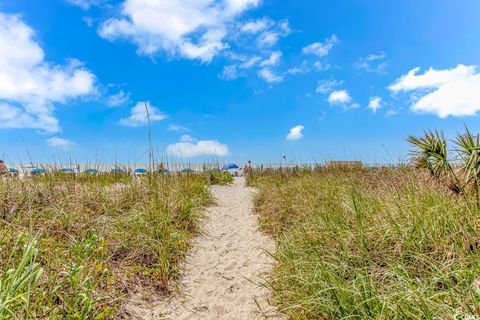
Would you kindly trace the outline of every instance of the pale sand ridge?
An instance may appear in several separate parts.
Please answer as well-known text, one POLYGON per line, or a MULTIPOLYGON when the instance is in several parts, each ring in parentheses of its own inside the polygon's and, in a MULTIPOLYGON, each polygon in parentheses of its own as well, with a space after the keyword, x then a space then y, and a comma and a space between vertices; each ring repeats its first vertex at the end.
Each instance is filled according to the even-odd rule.
POLYGON ((216 319, 240 320, 265 319, 265 314, 274 319, 280 319, 274 315, 275 309, 267 303, 268 290, 258 285, 262 276, 271 269, 274 260, 267 254, 275 249, 273 240, 258 230, 257 218, 252 211, 252 200, 254 189, 245 187, 245 179, 236 177, 232 185, 226 186, 212 186, 212 192, 216 199, 216 205, 208 209, 201 227, 202 234, 195 239, 191 252, 187 258, 184 267, 184 273, 181 279, 181 291, 171 299, 155 306, 148 312, 143 308, 135 310, 142 319, 166 319, 171 320, 216 319))

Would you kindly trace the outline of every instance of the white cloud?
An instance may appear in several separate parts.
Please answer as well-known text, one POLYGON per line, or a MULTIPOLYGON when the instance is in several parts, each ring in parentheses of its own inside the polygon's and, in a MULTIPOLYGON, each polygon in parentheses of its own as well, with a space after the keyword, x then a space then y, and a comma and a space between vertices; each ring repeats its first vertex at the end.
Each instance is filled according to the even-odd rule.
POLYGON ((83 9, 83 10, 87 10, 91 8, 93 6, 99 5, 102 1, 103 0, 66 0, 67 2, 71 4, 79 7, 83 9))
POLYGON ((276 23, 270 20, 269 19, 269 23, 265 26, 265 30, 258 36, 256 40, 258 47, 263 48, 269 48, 275 46, 279 42, 280 38, 289 35, 291 31, 288 21, 284 21, 279 23, 276 23))
POLYGON ((325 71, 331 68, 331 66, 330 64, 319 61, 315 61, 313 65, 317 71, 325 71))
POLYGON ((231 32, 235 25, 234 21, 250 9, 259 5, 260 0, 203 0, 199 1, 183 0, 156 1, 146 0, 125 0, 121 6, 121 16, 109 19, 99 28, 99 34, 106 39, 113 40, 123 38, 131 41, 137 45, 139 54, 153 55, 163 51, 172 56, 179 56, 190 59, 198 59, 205 62, 209 62, 218 54, 229 46, 225 37, 231 32))
POLYGON ((52 133, 60 131, 59 121, 54 117, 55 103, 65 104, 71 99, 92 95, 96 93, 95 83, 96 77, 78 61, 72 59, 65 65, 56 65, 46 62, 44 52, 34 38, 34 31, 22 21, 20 16, 0 12, 0 101, 2 110, 0 128, 33 128, 52 133))
POLYGON ((243 63, 239 66, 244 69, 248 69, 256 65, 261 59, 261 58, 257 56, 252 56, 254 57, 249 58, 243 63))
POLYGON ((331 92, 328 98, 328 102, 332 105, 345 105, 351 102, 353 100, 352 99, 347 90, 338 90, 331 92))
POLYGON ((412 97, 415 101, 410 107, 412 111, 422 113, 431 113, 443 118, 450 116, 472 116, 477 114, 480 109, 480 73, 477 72, 475 66, 467 66, 460 64, 454 68, 441 70, 436 70, 431 68, 422 74, 418 74, 420 70, 418 67, 411 70, 405 75, 396 80, 389 88, 393 92, 412 92, 412 97))
POLYGON ((82 19, 88 27, 91 27, 89 28, 93 27, 94 23, 94 22, 93 18, 86 16, 82 18, 82 19))
POLYGON ((319 80, 316 90, 317 93, 325 94, 330 92, 333 91, 334 88, 342 84, 343 82, 344 81, 330 80, 321 80, 320 82, 319 80))
POLYGON ((194 142, 197 140, 195 139, 191 136, 187 134, 185 134, 181 136, 180 141, 183 142, 194 142))
POLYGON ((408 91, 420 89, 434 89, 439 87, 442 85, 462 80, 475 75, 476 71, 476 66, 466 66, 461 64, 452 69, 438 70, 431 68, 421 75, 416 75, 420 71, 420 67, 417 67, 411 70, 405 75, 396 80, 395 83, 388 87, 389 89, 395 92, 402 91, 408 91))
POLYGON ((282 56, 282 52, 280 51, 274 51, 276 52, 272 52, 269 58, 265 60, 263 60, 260 64, 261 67, 265 67, 270 66, 268 67, 276 66, 280 63, 282 56))
POLYGON ((249 69, 253 67, 258 64, 261 60, 261 58, 257 56, 250 57, 236 56, 235 55, 235 59, 242 61, 242 63, 224 66, 223 70, 219 73, 218 78, 225 80, 234 80, 238 78, 246 75, 245 70, 249 69))
POLYGON ((216 140, 197 140, 188 135, 181 136, 181 141, 176 143, 171 144, 167 146, 166 151, 169 155, 181 158, 190 158, 200 156, 224 156, 228 155, 229 151, 227 144, 223 144, 216 140))
POLYGON ((369 101, 368 108, 372 110, 373 113, 377 113, 376 112, 381 106, 382 101, 381 97, 375 96, 374 97, 370 97, 369 101))
POLYGON ((308 67, 308 63, 307 61, 303 61, 301 65, 297 67, 293 67, 288 69, 286 72, 286 74, 296 75, 297 74, 304 74, 310 72, 310 68, 308 67))
POLYGON ((304 54, 308 54, 315 55, 321 57, 327 56, 332 48, 333 48, 334 44, 338 42, 337 36, 333 35, 331 37, 326 39, 323 43, 321 42, 316 42, 309 45, 303 48, 302 51, 304 54))
POLYGON ((388 110, 385 114, 385 117, 391 117, 396 115, 399 113, 396 110, 392 109, 388 110))
POLYGON ((126 93, 122 90, 121 89, 118 93, 108 96, 106 102, 107 106, 111 107, 115 107, 125 105, 129 103, 130 101, 130 93, 126 93))
POLYGON ((159 111, 155 106, 151 106, 150 102, 146 102, 147 108, 145 106, 145 102, 137 102, 137 104, 131 109, 131 113, 129 117, 120 120, 119 123, 125 126, 136 127, 143 126, 148 124, 148 120, 147 109, 149 114, 151 124, 152 123, 158 121, 164 120, 167 116, 163 112, 159 111))
POLYGON ((167 129, 171 131, 175 131, 177 132, 184 131, 189 132, 187 131, 191 131, 186 127, 178 124, 170 123, 167 129))
POLYGON ((267 32, 263 32, 259 37, 257 41, 258 41, 259 46, 264 47, 271 47, 275 45, 279 40, 281 35, 279 33, 271 31, 265 31, 267 32))
POLYGON ((356 64, 357 69, 360 69, 369 72, 381 73, 380 74, 386 73, 386 68, 387 64, 385 60, 386 56, 385 51, 384 53, 383 51, 378 54, 371 54, 366 57, 360 58, 356 64))
POLYGON ((153 58, 160 54, 165 54, 170 58, 180 58, 198 60, 208 63, 220 55, 228 61, 218 76, 222 80, 232 80, 246 76, 248 69, 255 68, 256 73, 265 79, 270 79, 270 83, 280 81, 281 77, 276 75, 277 71, 258 65, 262 61, 268 64, 272 51, 277 52, 275 48, 282 37, 288 36, 291 32, 288 20, 276 21, 267 17, 254 20, 244 20, 248 12, 261 4, 261 0, 156 0, 121 0, 119 4, 115 15, 103 22, 98 29, 98 34, 109 41, 126 40, 135 44, 139 55, 145 55, 153 58))
POLYGON ((282 52, 280 51, 275 51, 270 54, 269 58, 264 60, 260 62, 260 67, 262 67, 259 71, 258 73, 259 77, 265 80, 266 82, 271 83, 275 83, 283 81, 283 76, 278 74, 274 71, 273 72, 272 68, 278 66, 281 60, 282 56, 282 52))
POLYGON ((64 150, 68 150, 72 148, 75 144, 75 143, 67 139, 65 139, 57 137, 52 137, 46 140, 47 142, 50 146, 60 148, 64 150))
POLYGON ((220 79, 227 80, 232 80, 236 79, 240 76, 239 67, 236 65, 228 65, 230 66, 225 66, 220 74, 218 75, 220 79))
POLYGON ((271 70, 268 68, 263 68, 258 72, 259 76, 267 82, 270 83, 275 83, 283 81, 283 76, 276 74, 271 70))
POLYGON ((241 31, 248 33, 255 34, 259 32, 263 31, 271 26, 273 23, 272 21, 266 18, 262 18, 257 20, 248 22, 244 24, 241 28, 241 31))
POLYGON ((286 137, 287 140, 291 140, 292 141, 301 139, 303 137, 303 133, 302 132, 304 128, 304 126, 302 125, 298 125, 292 128, 291 128, 287 136, 286 137))

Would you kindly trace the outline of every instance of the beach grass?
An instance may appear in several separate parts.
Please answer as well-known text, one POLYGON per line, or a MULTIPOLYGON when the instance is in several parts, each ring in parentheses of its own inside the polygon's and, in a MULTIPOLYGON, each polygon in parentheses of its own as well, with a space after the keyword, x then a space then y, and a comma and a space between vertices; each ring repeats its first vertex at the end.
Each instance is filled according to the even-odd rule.
POLYGON ((106 319, 128 317, 125 308, 125 303, 131 295, 141 292, 142 296, 166 293, 174 289, 179 273, 179 264, 183 259, 189 246, 189 241, 197 231, 197 223, 204 210, 213 200, 207 186, 207 174, 153 174, 149 176, 135 177, 124 174, 98 174, 77 176, 69 174, 56 173, 22 179, 16 178, 0 179, 0 318, 5 319, 106 319))
POLYGON ((271 275, 267 277, 265 284, 271 291, 273 299, 283 313, 292 319, 477 319, 480 315, 480 214, 474 195, 463 197, 424 173, 407 167, 395 170, 330 169, 314 170, 280 170, 254 173, 248 182, 259 189, 254 205, 262 228, 275 237, 277 249, 273 254, 277 263, 271 275))

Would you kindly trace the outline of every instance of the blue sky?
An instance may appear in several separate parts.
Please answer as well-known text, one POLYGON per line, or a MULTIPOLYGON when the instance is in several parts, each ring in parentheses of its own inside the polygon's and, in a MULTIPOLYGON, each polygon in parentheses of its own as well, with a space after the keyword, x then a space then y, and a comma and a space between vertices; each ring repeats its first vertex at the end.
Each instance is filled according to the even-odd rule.
POLYGON ((478 131, 478 112, 480 108, 480 70, 476 67, 480 54, 480 2, 463 0, 406 1, 180 0, 160 1, 120 0, 0 0, 0 156, 11 162, 26 161, 29 154, 36 161, 68 160, 141 162, 146 160, 147 136, 145 100, 151 113, 153 141, 156 156, 185 161, 234 161, 277 162, 284 154, 289 161, 307 162, 331 159, 359 159, 368 162, 395 162, 408 156, 407 134, 421 134, 423 129, 442 129, 451 138, 467 124, 474 132, 478 131))

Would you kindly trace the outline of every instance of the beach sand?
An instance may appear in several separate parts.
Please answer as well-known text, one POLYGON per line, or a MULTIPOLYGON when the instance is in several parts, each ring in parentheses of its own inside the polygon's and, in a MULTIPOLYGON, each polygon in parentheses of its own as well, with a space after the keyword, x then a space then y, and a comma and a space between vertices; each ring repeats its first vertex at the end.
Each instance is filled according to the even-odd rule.
POLYGON ((194 319, 249 319, 282 319, 275 314, 275 309, 268 302, 268 290, 259 285, 261 278, 273 267, 273 260, 266 252, 273 252, 275 248, 274 241, 269 237, 258 230, 257 218, 252 211, 252 200, 254 189, 246 187, 244 178, 235 178, 233 184, 226 186, 212 186, 212 192, 216 199, 216 205, 209 208, 201 225, 201 234, 194 240, 193 247, 185 262, 183 275, 180 281, 180 291, 169 298, 148 307, 142 306, 131 306, 130 310, 132 317, 139 319, 189 320, 194 319))

